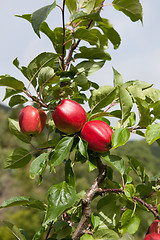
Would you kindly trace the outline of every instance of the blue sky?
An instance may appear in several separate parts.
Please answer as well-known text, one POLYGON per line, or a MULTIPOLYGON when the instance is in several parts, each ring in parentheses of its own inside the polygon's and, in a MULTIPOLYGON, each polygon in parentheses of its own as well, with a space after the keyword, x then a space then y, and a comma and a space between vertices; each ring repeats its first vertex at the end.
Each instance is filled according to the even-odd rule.
MULTIPOLYGON (((94 75, 93 74, 92 79, 102 85, 112 85, 113 74, 112 71, 112 66, 122 74, 124 81, 137 79, 151 83, 154 83, 155 88, 160 88, 160 40, 159 14, 160 4, 160 0, 141 0, 144 12, 143 27, 140 21, 135 23, 131 22, 129 18, 122 13, 117 11, 111 6, 104 7, 103 15, 110 20, 114 27, 120 34, 122 41, 118 50, 114 50, 111 44, 108 50, 112 57, 111 61, 106 63, 105 67, 94 75)), ((25 1, 19 0, 5 0, 0 3, 1 14, 0 15, 0 27, 1 31, 0 44, 0 54, 1 58, 0 71, 0 75, 5 74, 9 74, 21 80, 25 80, 19 71, 13 66, 12 62, 17 56, 20 62, 20 65, 27 65, 35 56, 44 51, 52 51, 52 46, 45 36, 41 35, 42 36, 41 40, 35 35, 29 23, 22 19, 16 17, 13 15, 17 14, 21 15, 27 13, 31 13, 39 8, 52 3, 52 0, 29 0, 25 1)), ((56 13, 60 10, 53 11, 48 18, 50 26, 54 26, 58 25, 61 26, 61 16, 56 13)), ((2 101, 4 94, 4 88, 0 88, 0 102, 2 101)), ((106 0, 106 4, 112 1, 106 0)), ((7 100, 3 103, 7 104, 7 100)))

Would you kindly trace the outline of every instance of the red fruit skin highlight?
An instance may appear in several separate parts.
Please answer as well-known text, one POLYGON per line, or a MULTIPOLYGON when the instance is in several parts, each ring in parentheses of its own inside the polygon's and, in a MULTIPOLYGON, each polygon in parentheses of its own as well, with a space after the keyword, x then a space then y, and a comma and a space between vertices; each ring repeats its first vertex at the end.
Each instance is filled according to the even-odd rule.
POLYGON ((111 139, 113 132, 109 125, 103 121, 99 120, 92 120, 94 121, 90 121, 85 124, 81 132, 81 138, 88 142, 88 148, 96 152, 104 152, 109 151, 109 150, 111 146, 111 139))
POLYGON ((66 99, 65 99, 57 106, 56 110, 53 111, 52 116, 54 122, 57 128, 64 133, 71 134, 78 132, 81 130, 87 120, 87 115, 85 111, 82 106, 78 103, 72 100, 66 99))
POLYGON ((160 240, 160 234, 156 233, 149 233, 151 234, 147 234, 143 240, 160 240))
POLYGON ((42 131, 45 126, 46 122, 46 115, 44 111, 43 110, 39 110, 35 108, 32 106, 25 106, 21 111, 19 115, 19 123, 21 131, 26 135, 31 136, 38 136, 42 131))

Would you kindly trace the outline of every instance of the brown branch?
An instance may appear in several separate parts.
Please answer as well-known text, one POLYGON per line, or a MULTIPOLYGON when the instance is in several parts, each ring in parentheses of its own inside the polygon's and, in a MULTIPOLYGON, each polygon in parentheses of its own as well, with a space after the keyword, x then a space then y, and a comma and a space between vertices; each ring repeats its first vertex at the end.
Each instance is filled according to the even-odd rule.
POLYGON ((97 192, 99 188, 101 183, 102 183, 106 176, 107 170, 106 166, 104 165, 103 164, 99 158, 97 160, 97 165, 99 170, 99 174, 97 178, 96 178, 94 182, 88 191, 85 195, 83 200, 82 201, 82 216, 80 221, 77 227, 77 228, 73 234, 73 237, 72 235, 73 240, 79 240, 80 238, 84 233, 87 228, 90 221, 91 215, 91 203, 92 199, 97 192))
MULTIPOLYGON (((67 71, 68 67, 68 65, 71 61, 74 50, 77 48, 81 40, 79 39, 75 44, 73 43, 71 44, 68 55, 66 59, 65 66, 65 71, 67 71)), ((105 0, 103 0, 100 5, 96 12, 96 13, 100 12, 101 8, 102 10, 103 4, 105 0)), ((93 21, 92 18, 86 28, 87 29, 89 29, 93 21)))
POLYGON ((47 234, 44 240, 47 240, 51 231, 53 227, 53 220, 50 224, 50 226, 48 230, 47 234))
POLYGON ((62 55, 62 69, 65 70, 65 58, 64 60, 65 56, 65 18, 64 14, 65 4, 65 0, 63 0, 63 4, 62 15, 63 31, 63 40, 62 55))
MULTIPOLYGON (((136 197, 138 196, 133 196, 132 199, 134 201, 135 203, 135 201, 140 203, 144 206, 151 212, 152 212, 155 217, 160 220, 160 217, 158 213, 156 208, 150 204, 146 202, 141 198, 136 197)), ((124 190, 122 189, 103 189, 99 188, 97 192, 101 194, 104 193, 116 193, 118 194, 123 193, 124 195, 124 190)))

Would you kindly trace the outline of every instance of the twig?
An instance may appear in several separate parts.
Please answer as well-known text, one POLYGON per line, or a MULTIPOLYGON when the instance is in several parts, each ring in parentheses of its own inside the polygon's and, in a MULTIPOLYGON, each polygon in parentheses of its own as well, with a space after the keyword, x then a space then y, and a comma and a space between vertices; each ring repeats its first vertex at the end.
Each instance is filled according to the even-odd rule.
MULTIPOLYGON (((70 47, 68 55, 66 59, 65 66, 65 71, 67 71, 68 67, 68 63, 70 63, 70 61, 71 61, 74 50, 77 48, 81 40, 80 39, 74 44, 72 43, 70 47)), ((103 4, 105 0, 103 0, 100 5, 96 12, 96 13, 100 12, 101 8, 102 10, 103 4)), ((87 29, 89 29, 93 21, 92 18, 86 28, 87 29)))
POLYGON ((90 222, 91 214, 91 203, 92 199, 97 192, 101 183, 102 183, 106 176, 107 170, 106 166, 104 165, 103 164, 99 158, 97 160, 97 165, 99 170, 99 174, 97 178, 96 178, 94 182, 88 191, 85 195, 83 200, 82 201, 82 216, 80 221, 77 227, 77 228, 73 234, 72 238, 74 239, 72 240, 79 240, 80 238, 84 233, 88 226, 89 220, 90 222))
POLYGON ((48 230, 47 234, 44 240, 47 240, 51 231, 53 226, 52 227, 53 222, 53 220, 50 224, 50 226, 48 230))
POLYGON ((63 4, 62 15, 63 31, 63 40, 62 55, 62 69, 65 70, 65 66, 63 65, 65 65, 64 61, 65 63, 64 57, 65 59, 65 18, 64 14, 65 4, 65 0, 63 0, 63 4))

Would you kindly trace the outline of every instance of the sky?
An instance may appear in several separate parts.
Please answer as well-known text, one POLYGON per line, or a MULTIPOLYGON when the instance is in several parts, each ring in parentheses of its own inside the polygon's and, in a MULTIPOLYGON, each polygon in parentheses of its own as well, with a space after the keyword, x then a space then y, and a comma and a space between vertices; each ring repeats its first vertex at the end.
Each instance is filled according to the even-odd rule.
MULTIPOLYGON (((140 0, 143 7, 144 16, 143 17, 143 24, 139 21, 134 23, 126 16, 121 12, 116 11, 112 6, 106 6, 102 12, 102 16, 108 18, 113 25, 113 27, 119 32, 122 41, 120 47, 115 51, 110 43, 108 51, 113 59, 109 62, 106 62, 105 67, 92 76, 91 79, 97 82, 100 86, 105 85, 113 85, 113 72, 112 67, 122 74, 124 81, 133 80, 139 80, 154 84, 155 88, 160 88, 160 39, 159 14, 160 4, 160 0, 140 0)), ((20 18, 15 17, 14 15, 20 15, 33 12, 38 9, 53 2, 50 0, 29 0, 25 1, 19 0, 7 0, 3 1, 1 0, 0 7, 1 11, 0 18, 0 27, 1 31, 0 44, 0 75, 8 74, 20 80, 26 81, 18 70, 12 63, 12 62, 17 56, 21 66, 27 66, 30 61, 36 56, 42 52, 47 51, 52 51, 52 45, 45 36, 41 33, 41 39, 39 39, 32 29, 31 25, 26 21, 20 18)), ((59 10, 53 10, 47 20, 51 28, 62 24, 59 10)), ((4 88, 0 87, 0 104, 4 96, 4 88)), ((105 3, 111 2, 110 0, 106 0, 105 3)), ((4 104, 9 103, 6 100, 4 104)))

